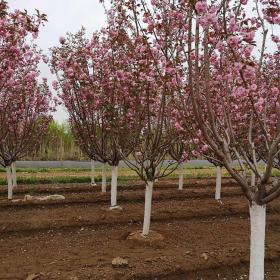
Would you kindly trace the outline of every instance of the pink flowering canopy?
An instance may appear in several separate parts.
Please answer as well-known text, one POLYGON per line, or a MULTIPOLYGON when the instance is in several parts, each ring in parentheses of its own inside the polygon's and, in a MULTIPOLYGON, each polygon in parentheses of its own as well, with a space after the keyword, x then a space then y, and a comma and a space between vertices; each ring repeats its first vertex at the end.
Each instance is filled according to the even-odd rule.
MULTIPOLYGON (((152 0, 151 2, 126 0, 113 0, 112 4, 113 10, 118 12, 118 17, 111 11, 108 17, 124 22, 126 27, 130 29, 130 33, 142 37, 149 48, 149 52, 154 55, 157 69, 161 71, 158 77, 163 84, 168 80, 167 85, 174 88, 170 92, 171 100, 177 102, 176 108, 184 111, 187 119, 190 111, 194 113, 195 126, 202 132, 199 140, 205 152, 208 148, 212 155, 227 168, 230 173, 240 184, 247 198, 260 204, 264 204, 280 195, 280 183, 275 186, 272 191, 267 189, 267 185, 273 165, 274 159, 279 150, 280 135, 279 130, 279 56, 280 44, 279 33, 280 5, 279 1, 267 1, 263 0, 251 1, 167 1, 152 0), (251 189, 244 175, 246 170, 251 170, 257 175, 257 186, 251 189), (268 168, 263 176, 260 171, 256 161, 261 157, 266 159, 268 168), (235 158, 239 162, 242 173, 232 168, 232 162, 235 158)), ((179 121, 174 124, 180 134, 185 126, 179 121)), ((185 123, 189 123, 188 118, 185 123)))
POLYGON ((52 109, 52 98, 45 79, 39 83, 39 74, 38 65, 41 61, 46 59, 32 42, 32 38, 36 38, 40 27, 46 19, 44 15, 39 14, 31 16, 24 12, 19 11, 9 12, 7 5, 3 0, 0 5, 0 32, 1 36, 0 43, 0 164, 3 166, 8 166, 14 161, 22 157, 27 153, 35 149, 42 134, 46 132, 52 109))
POLYGON ((141 117, 142 111, 138 109, 141 104, 137 91, 138 86, 135 82, 135 76, 137 73, 133 56, 129 56, 129 50, 134 48, 129 37, 121 30, 117 30, 112 27, 109 29, 103 29, 99 32, 93 34, 92 38, 89 40, 84 37, 84 29, 74 35, 70 35, 66 38, 60 38, 61 46, 52 49, 52 55, 51 66, 53 71, 57 76, 57 81, 54 82, 54 88, 60 92, 60 98, 67 109, 69 113, 71 126, 81 148, 89 157, 103 162, 107 162, 111 165, 117 165, 122 158, 128 156, 135 146, 136 134, 140 134, 141 117))
MULTIPOLYGON (((117 22, 130 36, 134 38, 134 50, 133 54, 139 73, 135 82, 139 85, 136 93, 140 99, 143 112, 144 121, 144 125, 139 136, 139 140, 132 155, 134 161, 128 160, 126 161, 129 167, 136 171, 141 178, 145 181, 152 181, 158 178, 164 177, 174 171, 179 163, 186 160, 188 155, 186 152, 185 141, 182 141, 182 136, 176 129, 179 125, 177 119, 178 112, 175 105, 175 100, 181 100, 184 94, 184 90, 182 66, 180 63, 180 58, 176 53, 174 57, 170 54, 170 43, 174 38, 176 32, 172 32, 172 24, 164 30, 158 30, 157 36, 158 40, 155 40, 155 35, 152 28, 149 28, 149 20, 143 6, 139 11, 138 9, 142 4, 136 6, 137 3, 132 1, 112 1, 111 9, 107 9, 108 23, 111 26, 117 22), (176 156, 175 162, 170 160, 165 166, 164 161, 169 152, 176 156)), ((158 20, 162 21, 162 17, 158 17, 158 20)))
POLYGON ((280 184, 276 183, 272 190, 267 185, 275 157, 279 152, 280 133, 279 128, 279 55, 280 45, 274 30, 279 30, 279 19, 280 5, 275 1, 255 1, 252 15, 246 14, 246 6, 253 3, 249 1, 234 2, 232 6, 225 7, 220 3, 209 5, 204 2, 200 1, 195 4, 196 18, 196 27, 194 47, 196 56, 193 64, 189 58, 189 69, 195 78, 200 80, 199 86, 197 80, 190 80, 196 118, 206 141, 214 152, 219 160, 223 162, 230 173, 240 184, 247 198, 259 204, 265 204, 280 195, 280 184), (252 170, 257 176, 257 185, 250 189, 246 177, 246 170, 252 170), (261 156, 267 160, 267 167, 265 173, 261 174, 257 162, 261 156), (242 172, 240 173, 231 167, 231 162, 235 157, 238 162, 242 172), (256 43, 256 33, 263 39, 260 43, 256 43))

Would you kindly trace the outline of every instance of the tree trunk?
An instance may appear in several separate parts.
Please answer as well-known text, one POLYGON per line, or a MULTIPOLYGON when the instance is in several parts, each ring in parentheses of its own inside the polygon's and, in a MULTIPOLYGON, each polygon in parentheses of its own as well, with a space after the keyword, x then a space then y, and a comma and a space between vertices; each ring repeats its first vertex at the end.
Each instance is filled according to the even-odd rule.
POLYGON ((179 167, 179 190, 183 190, 184 176, 184 165, 182 162, 179 167))
POLYGON ((71 159, 74 158, 74 147, 73 142, 71 139, 70 148, 70 155, 71 159))
POLYGON ((102 166, 102 192, 105 193, 106 191, 106 163, 103 163, 102 166))
POLYGON ((61 135, 60 140, 60 161, 63 161, 64 155, 64 143, 61 135))
POLYGON ((11 165, 12 179, 13 188, 14 187, 18 186, 17 185, 17 181, 16 170, 16 166, 14 161, 11 165))
POLYGON ((216 200, 220 200, 221 198, 221 184, 222 174, 221 170, 222 171, 220 166, 217 166, 216 169, 216 187, 215 198, 216 200))
POLYGON ((256 176, 254 172, 252 170, 251 173, 251 187, 255 186, 256 182, 256 176))
POLYGON ((96 186, 95 179, 95 164, 94 160, 91 160, 91 184, 92 186, 96 186))
POLYGON ((250 255, 250 269, 249 280, 264 280, 264 269, 265 247, 265 238, 266 216, 266 206, 257 205, 254 201, 250 207, 251 236, 250 255))
POLYGON ((152 200, 153 186, 153 182, 149 181, 148 182, 147 186, 146 184, 145 201, 144 219, 143 228, 143 232, 141 233, 145 236, 147 236, 149 233, 150 226, 151 212, 152 200))
POLYGON ((11 200, 12 200, 13 196, 13 186, 12 173, 11 166, 7 166, 6 169, 7 176, 8 190, 8 199, 11 200))
POLYGON ((118 166, 112 166, 112 170, 111 187, 111 207, 116 207, 117 205, 117 182, 118 170, 118 166))

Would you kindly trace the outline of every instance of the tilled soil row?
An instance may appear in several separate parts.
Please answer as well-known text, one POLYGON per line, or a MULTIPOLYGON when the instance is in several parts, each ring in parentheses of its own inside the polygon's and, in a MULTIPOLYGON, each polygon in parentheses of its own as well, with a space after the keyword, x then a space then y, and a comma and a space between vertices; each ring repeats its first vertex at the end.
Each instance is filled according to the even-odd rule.
MULTIPOLYGON (((52 208, 23 209, 20 211, 1 211, 0 224, 0 233, 3 239, 7 237, 11 234, 29 234, 33 232, 44 232, 52 230, 62 230, 67 231, 88 227, 97 230, 100 228, 120 228, 125 225, 138 224, 140 229, 143 218, 143 211, 144 207, 143 203, 131 203, 123 204, 123 210, 112 211, 107 208, 96 205, 89 204, 77 205, 67 205, 66 207, 52 208)), ((225 198, 221 204, 213 199, 199 199, 180 201, 169 200, 161 201, 154 201, 151 222, 168 223, 174 221, 178 221, 199 220, 207 218, 213 219, 220 219, 225 217, 242 216, 248 217, 248 209, 245 199, 237 197, 225 198)), ((277 201, 270 204, 268 208, 268 213, 275 214, 280 212, 280 205, 277 201)))
MULTIPOLYGON (((31 192, 33 194, 50 194, 61 193, 61 194, 70 192, 71 193, 75 193, 92 192, 97 193, 101 191, 101 186, 99 183, 95 186, 91 186, 90 184, 86 183, 71 183, 67 184, 46 184, 26 185, 22 185, 15 187, 13 191, 15 195, 20 194, 27 194, 31 192)), ((209 178, 205 179, 188 179, 184 181, 184 188, 188 189, 193 187, 197 188, 214 187, 215 185, 215 178, 209 178)), ((140 181, 128 181, 126 182, 120 182, 118 188, 119 191, 128 191, 141 190, 145 188, 145 184, 140 181)), ((178 188, 178 179, 165 179, 155 184, 155 189, 174 189, 178 188)), ((237 183, 233 179, 229 178, 223 178, 222 182, 223 187, 237 187, 237 183)), ((0 197, 7 197, 7 187, 3 186, 0 189, 0 197)), ((108 191, 110 188, 109 183, 108 185, 108 191)))
MULTIPOLYGON (((40 201, 36 200, 30 201, 23 201, 23 196, 14 196, 15 201, 9 201, 5 199, 0 199, 0 209, 4 210, 8 210, 14 211, 24 209, 35 209, 39 207, 49 208, 66 207, 72 205, 92 204, 105 205, 109 205, 110 201, 110 193, 99 193, 86 192, 82 193, 69 193, 65 196, 66 200, 58 200, 40 201)), ((190 199, 214 198, 214 188, 198 188, 200 189, 192 188, 181 190, 162 190, 156 189, 153 193, 153 200, 156 201, 174 200, 178 201, 182 201, 190 199)), ((118 204, 127 203, 143 202, 145 195, 144 190, 139 190, 137 191, 126 191, 128 192, 123 191, 118 193, 118 204)), ((222 197, 236 197, 241 195, 241 191, 239 188, 227 187, 223 187, 222 192, 222 197)))
MULTIPOLYGON (((210 279, 216 280, 220 279, 235 280, 244 280, 248 279, 248 275, 249 261, 242 260, 242 262, 238 261, 236 264, 228 265, 214 265, 206 269, 187 271, 183 272, 181 268, 176 272, 172 272, 168 275, 162 275, 164 276, 157 275, 145 277, 142 275, 136 278, 134 276, 132 280, 179 280, 186 279, 190 280, 205 279, 209 280, 210 279)), ((270 258, 266 258, 265 263, 265 280, 280 280, 280 256, 278 257, 270 258)))
MULTIPOLYGON (((249 241, 249 222, 248 218, 226 217, 221 219, 207 219, 198 221, 192 220, 181 222, 175 221, 168 223, 152 223, 152 229, 162 234, 165 239, 158 243, 138 243, 124 238, 130 233, 139 229, 137 225, 125 225, 121 228, 104 229, 96 230, 91 228, 77 229, 67 232, 57 230, 24 236, 13 235, 8 238, 0 238, 1 253, 0 258, 0 279, 26 279, 27 275, 39 273, 38 280, 96 280, 132 280, 157 279, 161 280, 204 279, 210 280, 225 279, 231 280, 242 279, 248 279, 249 241), (125 268, 113 268, 111 262, 114 257, 122 257, 129 261, 125 268)), ((279 215, 273 215, 269 214, 267 223, 266 256, 268 261, 267 274, 267 280, 279 279, 279 264, 280 254, 279 231, 280 227, 274 224, 279 220, 279 215)))

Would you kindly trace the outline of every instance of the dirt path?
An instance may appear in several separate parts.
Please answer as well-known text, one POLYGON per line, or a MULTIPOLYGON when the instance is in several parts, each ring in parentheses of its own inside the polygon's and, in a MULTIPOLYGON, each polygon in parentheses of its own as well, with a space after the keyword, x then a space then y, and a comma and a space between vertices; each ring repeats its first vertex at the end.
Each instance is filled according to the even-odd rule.
MULTIPOLYGON (((28 275, 40 273, 38 280, 85 280, 89 279, 118 280, 138 280, 151 279, 155 280, 230 279, 228 280, 248 279, 249 233, 248 207, 246 201, 240 195, 228 196, 223 199, 223 205, 212 199, 214 189, 210 187, 189 189, 180 194, 185 199, 177 200, 173 198, 178 197, 178 190, 170 188, 165 190, 162 186, 155 191, 152 213, 152 230, 159 232, 165 237, 164 241, 144 245, 125 239, 130 233, 141 229, 143 216, 143 190, 129 191, 124 188, 119 194, 127 199, 120 200, 123 211, 112 212, 108 210, 109 197, 107 193, 103 198, 103 202, 89 203, 82 203, 82 199, 87 200, 89 195, 88 191, 69 194, 74 196, 64 204, 51 205, 31 205, 30 202, 23 205, 4 206, 4 200, 0 204, 0 279, 25 280, 28 275), (128 268, 113 268, 111 263, 113 258, 120 256, 128 260, 128 268), (81 202, 78 204, 73 201, 76 196, 81 202)), ((279 218, 280 208, 280 203, 278 199, 268 207, 268 219, 266 253, 267 263, 266 268, 268 280, 280 280, 280 222, 279 218)), ((235 189, 232 185, 224 188, 227 194, 234 194, 235 189)), ((93 193, 91 197, 96 197, 97 193, 93 193)))
MULTIPOLYGON (((102 226, 98 229, 82 228, 67 232, 57 230, 41 233, 32 234, 28 236, 12 236, 0 239, 1 252, 0 263, 1 261, 0 276, 12 279, 22 279, 32 273, 42 273, 41 280, 54 279, 58 280, 75 279, 152 279, 181 273, 206 276, 208 272, 215 268, 216 278, 202 278, 206 279, 218 279, 217 275, 223 273, 230 267, 237 267, 245 263, 247 268, 249 242, 248 238, 249 232, 248 219, 232 218, 224 218, 217 220, 207 220, 182 222, 170 222, 166 224, 153 223, 152 229, 161 233, 165 238, 164 242, 155 246, 145 246, 125 240, 128 233, 140 229, 135 225, 124 225, 120 228, 110 229, 102 226), (129 267, 122 269, 113 269, 111 263, 112 259, 119 256, 128 259, 129 267)), ((270 216, 268 223, 267 248, 267 258, 279 263, 280 254, 279 233, 279 224, 276 223, 278 216, 270 216)), ((243 279, 231 277, 222 279, 243 279)), ((201 279, 199 278, 187 278, 191 279, 201 279)))
MULTIPOLYGON (((36 209, 40 206, 46 208, 54 208, 72 206, 77 205, 92 204, 102 206, 110 206, 110 193, 105 194, 101 193, 84 192, 82 193, 70 193, 64 194, 65 198, 64 200, 48 201, 40 201, 36 200, 32 201, 23 201, 24 196, 20 195, 16 196, 14 201, 9 201, 5 198, 0 199, 0 209, 4 210, 27 209, 36 209)), ((206 189, 195 189, 191 188, 186 190, 181 191, 175 190, 155 190, 153 193, 153 201, 184 201, 187 199, 198 199, 207 198, 212 199, 214 196, 214 191, 212 188, 206 189)), ((136 191, 118 192, 118 204, 120 205, 134 203, 139 202, 143 202, 145 194, 143 190, 134 190, 136 191)), ((233 197, 237 197, 241 196, 240 190, 229 187, 225 187, 223 190, 223 198, 233 197)))
MULTIPOLYGON (((99 193, 101 190, 101 184, 96 184, 98 185, 93 187, 86 183, 70 183, 66 184, 43 184, 25 185, 21 185, 15 188, 14 189, 14 194, 25 194, 30 192, 36 194, 40 194, 63 193, 74 192, 72 193, 86 192, 86 191, 90 192, 99 193)), ((215 178, 208 178, 206 179, 190 179, 184 180, 184 189, 195 188, 215 187, 215 178)), ((142 189, 144 190, 145 186, 142 181, 127 181, 125 182, 119 182, 118 189, 120 191, 125 191, 130 190, 132 191, 142 189)), ((155 189, 174 189, 178 188, 178 179, 165 179, 155 184, 155 189)), ((228 187, 230 186, 239 188, 238 187, 234 180, 227 178, 223 178, 222 187, 228 187)), ((7 186, 0 186, 0 197, 7 197, 7 186)), ((107 189, 110 190, 110 184, 108 183, 107 189)))

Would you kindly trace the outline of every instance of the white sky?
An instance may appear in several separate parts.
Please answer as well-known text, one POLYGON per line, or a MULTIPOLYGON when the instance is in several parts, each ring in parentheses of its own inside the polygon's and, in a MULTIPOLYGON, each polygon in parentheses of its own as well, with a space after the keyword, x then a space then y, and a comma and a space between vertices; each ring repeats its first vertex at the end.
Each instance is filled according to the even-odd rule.
MULTIPOLYGON (((25 9, 30 13, 35 13, 35 9, 37 9, 42 13, 47 14, 48 21, 39 34, 38 40, 37 42, 40 48, 47 54, 49 48, 58 44, 58 38, 65 35, 68 32, 76 32, 83 26, 85 27, 89 36, 94 31, 98 29, 105 24, 105 16, 103 7, 99 2, 99 0, 8 0, 9 5, 11 10, 18 9, 22 10, 25 9)), ((55 118, 59 123, 66 121, 68 117, 67 114, 61 106, 55 114, 55 118)), ((48 78, 50 82, 50 89, 51 85, 52 76, 47 66, 41 66, 42 76, 48 78)))
MULTIPOLYGON (((37 9, 42 13, 47 13, 48 21, 39 34, 38 43, 39 47, 43 50, 45 54, 49 54, 49 48, 58 44, 58 40, 60 36, 64 36, 68 32, 76 33, 84 25, 89 36, 93 33, 92 32, 98 29, 105 24, 105 16, 103 7, 99 2, 99 0, 8 0, 9 5, 11 10, 16 9, 24 10, 25 8, 30 13, 35 13, 35 9, 37 9)), ((59 123, 66 121, 68 117, 66 112, 62 107, 58 107, 54 117, 59 123)), ((43 65, 41 68, 42 76, 48 78, 50 83, 50 89, 53 78, 47 66, 43 65)), ((250 1, 248 13, 254 7, 253 0, 250 1)), ((274 30, 274 34, 280 34, 280 26, 274 30)), ((256 39, 258 44, 260 45, 259 34, 257 34, 256 39)), ((268 48, 272 51, 273 48, 268 44, 268 48)))

